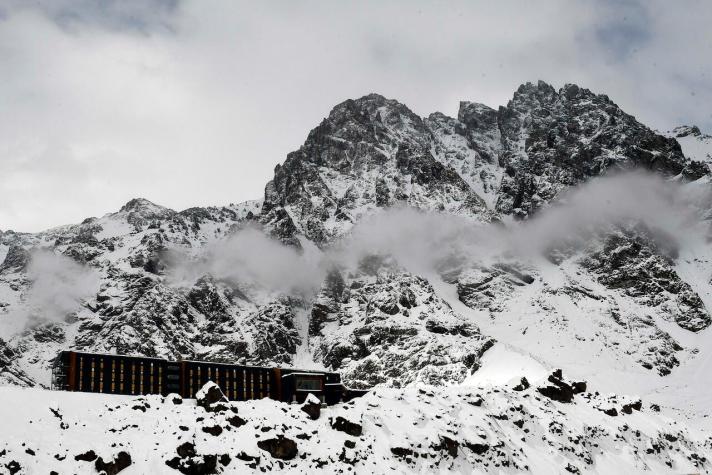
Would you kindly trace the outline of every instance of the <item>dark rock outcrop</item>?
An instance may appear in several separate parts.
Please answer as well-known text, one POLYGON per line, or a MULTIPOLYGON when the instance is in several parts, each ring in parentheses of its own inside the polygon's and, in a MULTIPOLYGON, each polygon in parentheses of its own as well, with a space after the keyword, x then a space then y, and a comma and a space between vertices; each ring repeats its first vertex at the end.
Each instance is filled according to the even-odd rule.
POLYGON ((337 416, 335 419, 331 420, 331 427, 335 430, 343 432, 349 435, 357 437, 361 435, 363 429, 361 424, 347 419, 341 416, 337 416))
POLYGON ((563 380, 562 370, 557 369, 548 377, 548 381, 552 383, 552 385, 537 388, 538 392, 548 398, 558 402, 567 403, 572 402, 574 395, 586 391, 586 382, 576 382, 568 383, 563 380))
POLYGON ((107 475, 115 475, 131 465, 132 461, 130 454, 124 451, 120 451, 111 461, 106 462, 100 457, 95 460, 95 467, 98 472, 103 472, 107 475))
POLYGON ((296 457, 298 453, 297 445, 296 442, 286 437, 280 435, 276 438, 261 440, 257 442, 259 448, 266 451, 274 458, 284 460, 290 460, 296 457))
POLYGON ((197 405, 203 407, 208 412, 215 412, 225 410, 228 399, 217 384, 209 380, 196 394, 196 401, 197 405))

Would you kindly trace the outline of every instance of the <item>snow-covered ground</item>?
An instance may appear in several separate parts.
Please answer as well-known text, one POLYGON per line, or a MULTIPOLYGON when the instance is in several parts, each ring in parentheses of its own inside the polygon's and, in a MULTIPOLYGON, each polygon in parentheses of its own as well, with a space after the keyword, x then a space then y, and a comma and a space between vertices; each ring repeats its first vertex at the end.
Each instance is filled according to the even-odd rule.
MULTIPOLYGON (((480 368, 462 384, 503 384, 524 376, 535 379, 559 367, 572 377, 587 380, 591 386, 604 393, 613 392, 638 396, 674 410, 680 417, 699 427, 712 431, 712 394, 709 371, 712 360, 712 328, 693 333, 658 318, 654 323, 688 351, 680 353, 680 364, 669 375, 661 377, 635 363, 633 357, 638 350, 633 334, 619 334, 610 323, 610 317, 606 314, 608 302, 580 296, 572 297, 556 290, 566 285, 566 266, 562 269, 552 267, 551 272, 541 274, 541 280, 521 289, 506 300, 506 309, 495 314, 467 307, 459 300, 455 286, 445 283, 433 276, 429 279, 440 297, 447 301, 457 313, 470 319, 479 326, 483 334, 494 337, 498 342, 483 355, 480 368)), ((596 283, 586 279, 584 275, 570 268, 571 275, 576 275, 576 282, 603 295, 612 295, 596 283)), ((643 314, 650 312, 649 308, 637 306, 619 297, 615 304, 628 307, 626 312, 643 314)), ((709 261, 699 254, 697 261, 703 268, 687 271, 709 273, 709 261)), ((712 308, 707 284, 702 294, 708 309, 712 308)), ((704 282, 701 275, 696 275, 691 281, 704 282)))
POLYGON ((229 409, 210 413, 190 399, 176 405, 171 397, 140 397, 58 392, 34 388, 0 387, 0 418, 3 427, 0 442, 0 466, 11 473, 95 473, 102 463, 129 464, 121 474, 174 473, 180 467, 184 473, 259 473, 278 470, 287 473, 530 473, 708 473, 711 467, 712 438, 692 421, 684 422, 669 408, 658 409, 647 400, 597 392, 595 387, 574 396, 572 403, 556 402, 541 395, 535 387, 548 384, 544 378, 530 379, 531 387, 501 384, 500 371, 507 375, 526 373, 533 378, 544 373, 541 365, 521 355, 512 358, 513 365, 502 365, 498 357, 512 357, 511 349, 498 348, 487 357, 477 385, 475 379, 462 386, 444 388, 423 386, 400 389, 378 389, 345 405, 322 408, 320 418, 313 420, 299 407, 267 399, 229 404, 229 409), (214 467, 214 471, 197 471, 199 467, 214 467))

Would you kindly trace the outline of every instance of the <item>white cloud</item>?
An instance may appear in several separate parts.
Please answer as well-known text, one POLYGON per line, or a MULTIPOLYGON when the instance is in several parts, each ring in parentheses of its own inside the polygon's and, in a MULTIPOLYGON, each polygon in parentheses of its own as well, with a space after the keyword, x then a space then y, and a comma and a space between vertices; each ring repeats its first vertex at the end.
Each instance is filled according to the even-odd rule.
POLYGON ((180 287, 188 287, 205 274, 243 289, 255 282, 272 292, 302 296, 317 292, 330 268, 354 271, 364 258, 375 255, 386 256, 409 271, 421 275, 434 275, 453 266, 474 267, 513 259, 525 262, 542 259, 551 249, 558 248, 573 252, 600 242, 600 238, 622 226, 644 226, 661 247, 670 250, 702 249, 708 246, 709 223, 701 218, 709 206, 712 196, 707 187, 664 180, 658 176, 639 171, 613 174, 594 179, 563 194, 555 205, 544 208, 531 220, 483 225, 468 219, 447 214, 424 212, 411 208, 392 208, 368 217, 357 224, 348 235, 322 250, 312 246, 300 252, 269 237, 254 227, 243 228, 224 240, 211 244, 200 250, 197 258, 175 253, 164 256, 169 268, 169 282, 180 287))
POLYGON ((59 320, 65 318, 67 314, 79 310, 82 301, 96 294, 99 289, 99 275, 94 269, 80 264, 65 256, 42 250, 35 250, 32 255, 27 274, 32 284, 25 297, 29 307, 20 311, 29 313, 22 316, 36 321, 59 320))
POLYGON ((712 3, 687 1, 684 5, 659 2, 353 2, 314 2, 150 1, 110 2, 61 0, 41 2, 39 8, 8 1, 0 15, 0 179, 0 229, 37 230, 114 210, 136 195, 176 208, 233 202, 260 197, 273 169, 339 101, 374 91, 401 100, 421 116, 437 110, 454 115, 460 100, 474 100, 494 106, 506 103, 519 83, 542 78, 558 86, 570 81, 608 95, 626 110, 654 127, 665 129, 682 122, 693 122, 712 130, 712 85, 712 40, 707 32, 712 18, 712 3))

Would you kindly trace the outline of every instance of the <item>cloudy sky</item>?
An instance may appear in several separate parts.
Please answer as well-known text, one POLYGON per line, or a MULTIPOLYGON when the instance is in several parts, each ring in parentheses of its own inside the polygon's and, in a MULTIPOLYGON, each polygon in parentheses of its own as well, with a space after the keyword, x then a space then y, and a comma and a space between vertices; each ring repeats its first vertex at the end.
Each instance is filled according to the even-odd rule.
POLYGON ((175 209, 260 198, 275 165, 300 146, 307 134, 338 102, 374 91, 401 101, 422 116, 437 110, 455 116, 460 99, 496 106, 505 104, 520 83, 542 79, 558 87, 570 81, 605 94, 648 125, 663 130, 691 122, 712 133, 712 1, 670 1, 424 2, 408 1, 371 2, 151 0, 0 0, 0 230, 35 231, 114 211, 131 198, 140 196, 175 209))

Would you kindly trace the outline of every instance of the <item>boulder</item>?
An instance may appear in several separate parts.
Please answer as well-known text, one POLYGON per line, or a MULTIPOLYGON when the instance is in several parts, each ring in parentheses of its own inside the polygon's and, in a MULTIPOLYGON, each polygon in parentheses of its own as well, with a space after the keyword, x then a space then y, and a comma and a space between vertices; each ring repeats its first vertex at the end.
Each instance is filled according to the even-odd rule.
POLYGON ((320 416, 321 404, 319 400, 314 395, 310 393, 301 407, 301 410, 307 414, 312 420, 317 420, 320 416))
POLYGON ((453 458, 457 457, 459 445, 459 442, 446 436, 440 435, 440 442, 431 446, 434 450, 443 451, 447 452, 453 458))
POLYGON ((183 397, 176 393, 170 393, 166 398, 167 401, 169 401, 175 405, 181 405, 183 402, 183 397))
POLYGON ((209 380, 196 394, 196 399, 197 405, 203 407, 208 412, 218 412, 227 409, 228 400, 217 384, 209 380))
POLYGON ((95 460, 97 457, 96 453, 92 450, 90 450, 86 452, 81 454, 76 455, 74 458, 77 461, 86 461, 90 462, 95 460))
POLYGON ((347 419, 341 416, 337 416, 335 419, 331 420, 331 427, 335 430, 343 432, 349 435, 357 437, 362 434, 362 425, 359 423, 347 420, 347 419))
POLYGON ((568 403, 572 402, 574 395, 586 391, 586 382, 580 382, 566 383, 563 379, 562 371, 557 368, 548 378, 549 383, 550 382, 554 384, 537 388, 538 392, 548 398, 559 402, 568 403))
POLYGON ((218 425, 215 425, 211 426, 206 426, 202 427, 202 431, 212 435, 215 436, 219 436, 223 431, 222 427, 218 425))
POLYGON ((626 414, 632 414, 633 409, 634 410, 639 411, 642 409, 642 402, 641 400, 637 400, 635 401, 630 403, 624 404, 622 408, 622 412, 626 414))
MULTIPOLYGON (((187 475, 200 475, 216 473, 218 459, 217 455, 197 455, 194 444, 186 442, 177 447, 176 452, 178 456, 166 461, 166 465, 187 475)), ((223 459, 221 456, 221 464, 223 459)))
POLYGON ((234 427, 238 428, 246 424, 248 422, 247 421, 243 419, 236 414, 226 419, 229 424, 234 427))
POLYGON ((132 462, 130 454, 124 451, 120 451, 111 461, 105 462, 100 456, 95 462, 95 467, 98 472, 104 472, 108 475, 114 475, 120 472, 124 469, 130 466, 132 462))
POLYGON ((513 387, 514 392, 515 391, 522 391, 529 388, 530 384, 526 378, 527 377, 522 377, 520 381, 520 383, 513 387))
POLYGON ((276 438, 262 440, 257 442, 259 448, 268 452, 272 457, 283 460, 290 460, 296 457, 298 452, 296 442, 279 434, 276 438))

